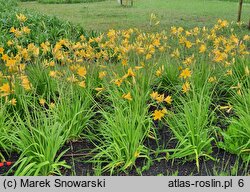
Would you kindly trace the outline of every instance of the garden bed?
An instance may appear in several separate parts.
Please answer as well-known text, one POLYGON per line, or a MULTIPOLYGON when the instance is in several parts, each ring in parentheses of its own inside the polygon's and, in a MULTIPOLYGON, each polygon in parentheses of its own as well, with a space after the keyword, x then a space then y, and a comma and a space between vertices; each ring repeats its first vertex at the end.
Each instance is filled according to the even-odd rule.
MULTIPOLYGON (((136 161, 137 172, 136 169, 129 170, 125 173, 115 173, 112 175, 119 176, 191 176, 217 176, 240 175, 250 175, 250 168, 243 167, 241 166, 242 162, 238 161, 238 157, 215 147, 213 151, 213 155, 216 159, 216 161, 208 160, 202 160, 200 164, 201 170, 198 172, 195 162, 183 162, 182 160, 170 161, 161 160, 152 162, 150 166, 145 171, 140 172, 144 166, 144 161, 139 159, 136 161)), ((92 149, 90 144, 88 145, 86 141, 77 141, 67 145, 64 147, 70 149, 66 155, 63 159, 71 166, 71 169, 62 170, 62 174, 66 176, 85 176, 98 175, 98 170, 95 170, 92 164, 87 162, 89 160, 88 156, 91 155, 86 152, 87 151, 83 152, 83 147, 86 151, 86 149, 92 149)), ((0 175, 4 175, 10 170, 11 166, 5 166, 0 168, 0 175)), ((18 154, 14 154, 6 161, 15 162, 19 158, 18 154)), ((109 173, 103 173, 102 176, 109 176, 109 173)), ((14 174, 11 171, 9 175, 14 174)))
MULTIPOLYGON (((0 51, 0 162, 13 162, 12 166, 0 166, 0 174, 25 176, 50 175, 249 175, 250 149, 250 61, 249 57, 250 39, 246 25, 233 23, 220 19, 216 21, 213 27, 196 27, 188 29, 176 26, 164 31, 147 33, 138 29, 116 30, 112 29, 104 33, 87 33, 81 27, 60 21, 59 19, 32 13, 20 12, 18 8, 8 12, 15 5, 15 1, 3 1, 3 8, 0 13, 1 24, 0 51)), ((150 23, 157 25, 158 21, 156 15, 152 14, 150 23)))

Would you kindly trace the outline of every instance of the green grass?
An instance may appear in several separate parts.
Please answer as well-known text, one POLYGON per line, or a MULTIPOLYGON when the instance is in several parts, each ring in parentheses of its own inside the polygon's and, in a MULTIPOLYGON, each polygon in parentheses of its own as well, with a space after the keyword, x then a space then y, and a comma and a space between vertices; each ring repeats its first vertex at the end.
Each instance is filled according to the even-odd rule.
POLYGON ((88 3, 93 2, 106 1, 104 0, 38 0, 39 3, 43 3, 54 4, 59 4, 63 3, 61 4, 77 3, 88 3))
MULTIPOLYGON (((166 29, 169 27, 174 25, 186 27, 203 26, 212 26, 218 18, 225 19, 232 21, 236 21, 237 17, 238 3, 225 1, 195 0, 180 0, 176 1, 174 0, 139 0, 135 1, 134 6, 130 8, 122 7, 118 5, 117 1, 113 0, 109 0, 107 1, 94 3, 72 4, 61 4, 57 5, 53 4, 41 4, 37 2, 27 2, 19 3, 19 6, 24 9, 33 10, 46 14, 56 16, 64 20, 70 21, 76 24, 79 24, 88 30, 106 31, 111 28, 117 29, 132 28, 139 28, 145 31, 157 31, 166 29), (150 27, 150 17, 151 13, 155 13, 160 23, 158 26, 150 27)), ((242 20, 248 23, 250 8, 250 4, 244 4, 243 9, 242 20)))
MULTIPOLYGON (((222 1, 228 1, 235 2, 239 2, 239 0, 219 0, 222 1)), ((250 0, 243 0, 243 3, 250 3, 250 0)))

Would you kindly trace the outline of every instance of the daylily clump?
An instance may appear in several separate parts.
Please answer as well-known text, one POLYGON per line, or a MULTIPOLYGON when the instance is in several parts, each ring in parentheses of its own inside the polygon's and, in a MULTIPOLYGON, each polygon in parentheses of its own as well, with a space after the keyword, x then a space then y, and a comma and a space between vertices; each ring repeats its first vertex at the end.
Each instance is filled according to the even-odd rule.
MULTIPOLYGON (((231 76, 233 73, 233 67, 236 63, 236 58, 245 58, 249 56, 249 48, 248 50, 250 35, 245 35, 240 37, 230 29, 231 25, 227 21, 219 19, 217 23, 210 29, 205 27, 201 28, 197 27, 187 30, 181 27, 172 26, 169 32, 145 33, 138 29, 118 30, 111 29, 107 32, 93 37, 87 37, 82 34, 76 42, 69 39, 61 39, 55 43, 47 41, 40 44, 31 43, 26 44, 22 42, 35 32, 30 30, 29 24, 25 23, 30 19, 23 14, 17 14, 16 18, 19 22, 19 26, 13 26, 9 28, 10 39, 6 39, 6 42, 0 42, 0 61, 2 65, 0 73, 0 85, 1 97, 9 97, 13 99, 17 88, 21 87, 26 91, 34 91, 35 87, 31 83, 29 75, 26 68, 35 63, 41 63, 42 70, 46 70, 50 78, 62 81, 66 81, 82 88, 86 88, 95 70, 100 82, 99 87, 92 87, 98 95, 102 94, 105 88, 104 82, 107 81, 117 86, 121 94, 121 98, 130 101, 134 101, 132 90, 141 77, 140 71, 155 70, 155 79, 162 79, 168 70, 161 61, 158 63, 160 55, 169 60, 179 71, 180 86, 176 88, 181 93, 188 94, 192 88, 191 81, 193 74, 194 76, 193 67, 201 62, 201 56, 210 65, 212 70, 216 71, 216 67, 224 68, 224 74, 220 75, 231 76), (116 62, 117 68, 113 67, 116 62), (221 33, 224 31, 230 31, 226 33, 221 33)), ((158 92, 152 92, 150 95, 153 101, 159 105, 163 104, 172 105, 173 101, 172 95, 159 94, 158 92)), ((166 114, 157 109, 154 113, 154 120, 160 120, 166 114)), ((208 80, 209 83, 215 83, 220 77, 216 75, 212 75, 208 80)), ((246 76, 249 76, 249 68, 247 65, 244 70, 246 76)), ((18 101, 12 100, 12 104, 14 107, 18 101)), ((44 105, 45 101, 40 99, 40 104, 44 105)), ((240 93, 240 87, 236 90, 240 93)))

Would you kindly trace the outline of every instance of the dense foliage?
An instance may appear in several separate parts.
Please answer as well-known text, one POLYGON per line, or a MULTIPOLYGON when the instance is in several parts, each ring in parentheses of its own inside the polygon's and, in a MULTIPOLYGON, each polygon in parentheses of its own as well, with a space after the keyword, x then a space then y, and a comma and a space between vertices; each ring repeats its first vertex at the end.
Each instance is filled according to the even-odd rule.
MULTIPOLYGON (((98 171, 111 173, 118 171, 126 171, 137 166, 136 161, 142 158, 148 166, 153 161, 153 157, 166 161, 178 159, 184 161, 195 161, 199 172, 200 159, 215 159, 212 153, 213 147, 219 147, 243 159, 248 174, 250 139, 250 102, 249 98, 250 80, 250 64, 249 53, 250 37, 241 25, 219 19, 212 28, 198 28, 186 29, 174 26, 169 30, 156 33, 145 33, 139 29, 117 30, 110 29, 107 33, 87 35, 82 29, 54 18, 32 13, 21 13, 18 8, 13 10, 13 1, 0 0, 4 7, 1 11, 0 40, 0 156, 2 161, 14 151, 21 155, 13 167, 14 175, 61 175, 61 167, 70 168, 62 158, 68 150, 62 150, 67 142, 83 139, 91 142, 94 146, 89 153, 89 160, 98 171), (160 131, 163 127, 168 127, 175 142, 174 148, 167 145, 168 141, 162 141, 166 144, 159 145, 160 131), (147 140, 157 143, 157 149, 145 144, 147 140), (165 153, 164 159, 157 155, 165 153)), ((152 23, 157 21, 156 16, 152 15, 152 23)))

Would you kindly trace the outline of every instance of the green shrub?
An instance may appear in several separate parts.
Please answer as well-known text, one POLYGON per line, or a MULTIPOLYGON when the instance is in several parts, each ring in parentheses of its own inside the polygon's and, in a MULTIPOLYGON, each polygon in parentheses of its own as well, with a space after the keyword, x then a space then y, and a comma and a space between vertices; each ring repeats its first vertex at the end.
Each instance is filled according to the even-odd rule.
MULTIPOLYGON (((9 31, 11 27, 17 28, 20 27, 20 23, 16 18, 16 14, 22 13, 28 18, 25 24, 30 28, 31 32, 28 37, 24 42, 23 40, 23 45, 26 45, 30 43, 34 43, 38 45, 46 41, 48 41, 52 44, 62 39, 66 38, 70 40, 74 40, 74 41, 78 40, 81 35, 83 35, 88 38, 88 34, 86 32, 82 27, 71 24, 70 22, 62 21, 55 17, 52 17, 28 11, 21 11, 17 8, 15 0, 11 0, 3 1, 5 0, 0 0, 0 23, 1 21, 0 30, 0 42, 6 42, 12 38, 11 33, 10 35, 9 31)), ((93 32, 89 34, 91 38, 97 34, 93 32)))
MULTIPOLYGON (((54 43, 60 39, 67 38, 72 40, 76 40, 80 35, 85 34, 85 32, 82 27, 72 25, 71 23, 67 22, 60 21, 59 19, 55 17, 51 17, 39 14, 27 12, 23 12, 23 14, 29 19, 26 21, 26 25, 28 25, 31 31, 30 35, 29 36, 24 43, 26 44, 33 43, 37 44, 41 44, 42 42, 49 41, 52 43, 54 43)), ((1 31, 0 33, 3 34, 7 34, 7 38, 11 38, 10 34, 8 34, 11 27, 15 27, 15 28, 19 27, 20 23, 16 20, 16 16, 17 12, 19 14, 18 10, 14 11, 6 12, 5 13, 1 15, 0 19, 2 23, 0 27, 1 31)), ((1 35, 0 40, 2 42, 6 42, 6 36, 1 35)))
POLYGON ((19 0, 22 2, 35 1, 37 0, 19 0))

